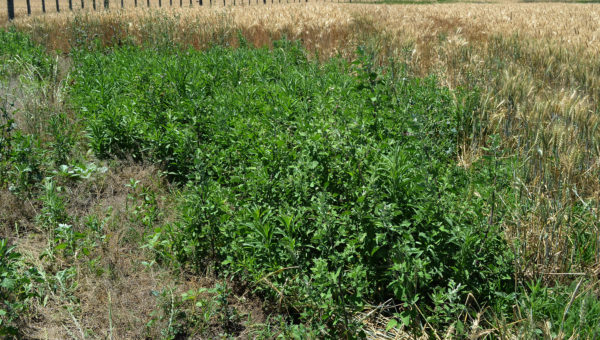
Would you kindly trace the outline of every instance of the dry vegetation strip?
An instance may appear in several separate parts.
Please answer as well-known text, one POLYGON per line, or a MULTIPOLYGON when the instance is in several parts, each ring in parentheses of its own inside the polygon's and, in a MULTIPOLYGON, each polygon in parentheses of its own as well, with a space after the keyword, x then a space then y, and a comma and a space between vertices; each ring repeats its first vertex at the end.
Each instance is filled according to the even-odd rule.
MULTIPOLYGON (((236 6, 237 7, 282 5, 289 4, 305 5, 307 0, 224 0, 179 0, 121 0, 109 0, 108 7, 109 10, 128 9, 133 9, 137 8, 142 9, 157 9, 161 8, 166 9, 180 9, 186 11, 200 7, 208 8, 215 7, 219 8, 236 6)), ((45 13, 52 14, 57 14, 57 2, 60 12, 65 13, 69 13, 72 9, 75 13, 88 12, 94 12, 94 5, 97 12, 104 11, 104 0, 30 0, 31 15, 40 15, 44 13, 43 9, 45 4, 45 13)), ((15 13, 16 17, 27 17, 27 0, 15 0, 15 13)), ((7 19, 7 4, 5 0, 0 3, 0 22, 5 22, 7 19)), ((330 3, 351 2, 347 0, 342 1, 324 0, 311 0, 311 2, 320 3, 330 3)), ((362 3, 374 2, 376 0, 363 0, 362 3)), ((417 2, 425 0, 418 0, 417 2)))

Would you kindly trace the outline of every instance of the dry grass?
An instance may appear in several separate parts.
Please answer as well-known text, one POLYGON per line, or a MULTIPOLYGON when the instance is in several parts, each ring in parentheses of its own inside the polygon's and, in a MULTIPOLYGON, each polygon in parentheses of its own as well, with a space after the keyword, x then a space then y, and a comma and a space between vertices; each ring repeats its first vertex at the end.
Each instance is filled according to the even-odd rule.
MULTIPOLYGON (((256 6, 264 6, 266 1, 266 5, 293 4, 306 4, 306 0, 225 0, 193 0, 109 0, 108 9, 133 9, 137 8, 142 9, 156 9, 160 8, 169 9, 175 9, 180 8, 186 11, 202 6, 207 7, 212 7, 237 6, 241 7, 256 6)), ((73 10, 77 13, 85 12, 104 11, 104 0, 30 0, 30 9, 32 15, 40 15, 44 13, 44 7, 47 14, 57 13, 57 7, 63 14, 73 10)), ((15 4, 15 17, 27 17, 27 0, 14 0, 15 4)), ((5 22, 7 19, 7 4, 5 0, 0 3, 0 22, 5 22)), ((341 1, 337 0, 311 0, 311 2, 347 2, 350 0, 345 0, 341 1)), ((363 0, 360 2, 371 2, 376 0, 363 0)), ((429 0, 415 0, 416 2, 429 0)))
MULTIPOLYGON (((157 194, 159 198, 173 197, 168 193, 168 187, 154 166, 122 162, 112 166, 107 173, 98 175, 90 180, 77 183, 64 183, 67 211, 76 223, 76 229, 87 228, 82 224, 87 216, 100 216, 104 222, 104 234, 90 250, 90 254, 68 257, 52 252, 52 231, 23 229, 16 236, 11 231, 0 235, 18 245, 18 251, 25 256, 24 260, 46 276, 41 288, 46 294, 45 298, 31 306, 28 316, 23 317, 26 326, 23 330, 29 339, 82 339, 86 338, 127 339, 163 338, 162 332, 169 327, 170 298, 178 298, 186 291, 214 287, 218 280, 209 275, 187 275, 181 272, 170 270, 168 266, 144 266, 143 262, 150 262, 155 255, 139 246, 143 236, 149 232, 142 223, 132 218, 132 212, 126 201, 131 199, 132 188, 126 186, 132 177, 138 180, 139 185, 157 194)), ((260 300, 249 295, 243 288, 230 297, 230 302, 242 319, 260 323, 265 321, 260 300)), ((6 190, 1 190, 0 197, 13 206, 5 210, 14 212, 12 218, 24 225, 35 226, 35 218, 28 208, 16 209, 18 199, 6 190)), ((158 199, 158 209, 164 212, 157 224, 167 223, 174 218, 172 201, 158 199)), ((251 329, 246 327, 240 337, 248 336, 251 329)))

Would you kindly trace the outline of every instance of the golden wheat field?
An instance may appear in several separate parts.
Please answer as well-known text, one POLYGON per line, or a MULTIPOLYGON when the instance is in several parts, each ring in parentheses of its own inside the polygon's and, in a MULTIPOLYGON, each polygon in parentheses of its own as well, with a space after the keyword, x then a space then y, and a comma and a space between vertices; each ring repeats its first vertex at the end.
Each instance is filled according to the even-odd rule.
MULTIPOLYGON (((171 9, 182 8, 186 10, 202 6, 211 7, 236 6, 260 6, 276 4, 301 3, 307 3, 303 0, 224 0, 201 0, 181 0, 110 0, 108 3, 108 9, 121 9, 149 8, 156 9, 160 8, 171 9)), ((29 5, 32 14, 44 14, 44 8, 46 13, 56 13, 58 8, 60 12, 79 11, 99 11, 104 10, 104 0, 30 0, 29 5)), ((16 0, 14 5, 16 16, 27 16, 27 0, 16 0)), ((0 16, 1 20, 6 20, 7 14, 7 4, 5 0, 0 5, 0 16)), ((327 2, 332 3, 341 1, 319 0, 319 2, 327 2)), ((371 0, 362 2, 370 2, 371 0)))
MULTIPOLYGON (((134 8, 134 0, 124 0, 125 10, 118 9, 120 2, 112 2, 110 11, 90 11, 92 0, 85 0, 85 10, 81 10, 81 0, 73 0, 74 12, 55 13, 56 1, 46 0, 48 14, 26 17, 25 0, 17 0, 17 18, 12 22, 17 29, 29 33, 35 41, 53 50, 67 51, 81 37, 75 27, 85 27, 86 34, 107 45, 130 39, 140 43, 159 43, 164 39, 204 50, 217 40, 236 47, 239 33, 254 46, 271 46, 272 42, 283 37, 300 40, 314 58, 340 57, 352 60, 358 45, 369 46, 378 52, 376 59, 379 64, 397 61, 404 63, 409 73, 416 76, 436 75, 440 83, 452 89, 477 88, 481 94, 476 117, 481 124, 473 127, 472 137, 461 146, 458 163, 467 169, 482 157, 487 140, 493 135, 501 136, 502 144, 521 164, 514 172, 514 184, 519 194, 513 199, 512 215, 503 221, 502 228, 516 256, 514 269, 520 277, 540 277, 548 283, 583 276, 597 278, 600 273, 600 126, 600 4, 550 3, 467 3, 386 5, 321 2, 267 1, 267 5, 237 1, 235 6, 223 6, 222 1, 214 1, 215 6, 199 7, 196 0, 191 8, 188 0, 173 0, 173 8, 157 9, 158 0, 150 0, 150 8, 134 8), (595 256, 595 261, 585 263, 576 261, 583 242, 595 256), (584 230, 586 236, 581 239, 574 237, 584 230)), ((32 0, 33 13, 41 13, 41 0, 32 0)), ((6 3, 2 0, 0 22, 6 21, 6 3)), ((60 8, 68 9, 68 0, 60 0, 60 8)), ((583 289, 596 289, 597 281, 583 289)), ((162 0, 162 6, 170 6, 169 0, 162 0)))

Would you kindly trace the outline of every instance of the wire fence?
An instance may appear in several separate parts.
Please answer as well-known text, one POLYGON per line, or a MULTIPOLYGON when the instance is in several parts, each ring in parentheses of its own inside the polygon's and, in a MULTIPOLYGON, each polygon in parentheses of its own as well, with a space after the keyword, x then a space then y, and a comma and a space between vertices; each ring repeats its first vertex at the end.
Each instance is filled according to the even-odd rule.
MULTIPOLYGON (((309 2, 308 0, 6 0, 6 11, 9 21, 18 16, 29 16, 33 14, 58 13, 66 11, 83 10, 107 10, 113 8, 135 8, 142 7, 151 8, 174 7, 215 6, 228 6, 260 4, 278 3, 309 2)), ((352 2, 353 0, 320 0, 318 1, 337 2, 352 2)), ((310 0, 312 2, 318 0, 310 0)))

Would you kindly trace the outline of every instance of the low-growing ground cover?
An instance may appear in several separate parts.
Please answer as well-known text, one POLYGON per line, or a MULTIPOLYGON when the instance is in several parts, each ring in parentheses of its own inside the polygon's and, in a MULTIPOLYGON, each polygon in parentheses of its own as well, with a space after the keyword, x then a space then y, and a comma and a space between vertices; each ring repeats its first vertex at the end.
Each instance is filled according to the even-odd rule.
POLYGON ((480 159, 467 168, 457 165, 459 150, 477 129, 473 114, 480 102, 478 90, 445 89, 434 77, 417 78, 408 75, 403 64, 393 62, 383 67, 374 62, 375 51, 361 47, 352 63, 337 58, 321 62, 309 59, 300 44, 283 39, 275 42, 272 49, 250 47, 240 35, 237 48, 215 45, 204 52, 171 45, 102 47, 97 41, 75 45, 68 56, 69 73, 61 79, 58 62, 15 31, 2 32, 0 37, 8 42, 0 47, 2 63, 23 65, 2 76, 4 88, 16 92, 15 84, 34 84, 49 93, 42 107, 5 97, 0 152, 3 198, 31 202, 32 210, 15 219, 8 204, 0 212, 4 225, 1 250, 3 331, 26 333, 45 310, 66 299, 65 320, 70 320, 65 335, 81 338, 107 336, 213 337, 219 335, 258 337, 360 337, 370 332, 364 310, 389 318, 384 331, 451 336, 536 335, 539 320, 548 321, 547 334, 596 334, 599 309, 592 289, 580 290, 582 283, 552 288, 516 276, 513 250, 502 234, 502 222, 519 205, 510 173, 521 165, 492 135, 485 143, 480 159), (151 175, 124 182, 116 191, 105 174, 131 162, 155 167, 151 175), (115 296, 128 301, 121 291, 137 280, 148 283, 131 301, 145 301, 127 323, 127 310, 115 317, 115 296), (105 309, 97 325, 84 323, 94 281, 106 282, 105 309), (44 251, 16 252, 11 245, 25 244, 35 237, 45 239, 44 251), (241 308, 247 298, 264 302, 258 313, 241 308), (211 279, 210 284, 189 283, 196 278, 211 279), (91 192, 88 202, 79 198, 91 192))

